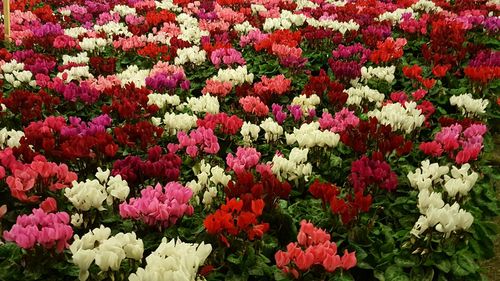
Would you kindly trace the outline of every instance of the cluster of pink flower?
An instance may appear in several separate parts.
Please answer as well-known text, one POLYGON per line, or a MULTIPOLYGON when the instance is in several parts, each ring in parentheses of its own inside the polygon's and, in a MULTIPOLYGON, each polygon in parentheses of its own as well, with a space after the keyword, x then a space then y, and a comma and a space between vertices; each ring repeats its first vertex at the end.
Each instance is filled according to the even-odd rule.
POLYGON ((335 113, 334 118, 329 112, 324 112, 319 120, 320 128, 323 129, 329 129, 330 131, 338 133, 346 130, 349 125, 354 127, 358 126, 359 122, 359 117, 355 116, 354 112, 347 109, 348 108, 344 108, 340 111, 335 113))
POLYGON ((203 127, 202 127, 192 130, 189 135, 182 131, 178 132, 177 136, 179 143, 178 149, 186 148, 186 153, 191 157, 196 157, 200 150, 210 154, 215 154, 219 151, 220 147, 217 138, 212 129, 203 127))
POLYGON ((244 171, 256 166, 260 159, 261 155, 262 154, 252 147, 247 148, 239 147, 238 146, 236 154, 236 158, 233 154, 229 153, 226 158, 227 165, 234 171, 238 174, 244 171))
POLYGON ((132 198, 127 202, 120 204, 119 208, 120 214, 122 218, 131 218, 137 220, 141 220, 145 223, 151 226, 158 226, 165 228, 174 224, 185 215, 192 215, 194 211, 193 207, 188 203, 192 196, 192 190, 176 182, 170 182, 163 187, 158 183, 155 187, 149 186, 142 190, 140 198, 132 198))
POLYGON ((314 227, 314 225, 303 220, 301 223, 301 227, 297 237, 297 242, 290 243, 287 247, 287 251, 279 251, 275 254, 276 266, 285 273, 292 275, 295 279, 299 278, 301 272, 305 272, 315 265, 319 265, 329 272, 333 272, 339 268, 347 270, 355 266, 357 262, 355 252, 350 253, 345 249, 344 254, 341 258, 337 253, 337 246, 334 242, 330 242, 330 235, 321 229, 314 227))
POLYGON ((454 159, 457 164, 461 164, 469 162, 471 160, 476 160, 483 146, 483 135, 487 132, 487 127, 482 124, 473 124, 464 130, 461 124, 455 124, 447 127, 443 127, 439 133, 437 133, 434 141, 421 143, 419 147, 425 154, 437 157, 441 156, 444 152, 448 153, 449 157, 454 159))
POLYGON ((212 63, 217 67, 215 68, 219 68, 221 64, 229 65, 233 64, 237 64, 244 65, 245 61, 242 56, 241 53, 233 48, 220 48, 215 50, 211 53, 211 54, 210 58, 212 63))
POLYGON ((40 209, 33 209, 32 214, 28 215, 21 215, 17 217, 15 226, 14 224, 10 231, 4 231, 3 236, 6 241, 14 241, 20 248, 29 249, 33 248, 37 243, 46 249, 51 249, 55 247, 57 252, 61 252, 70 245, 67 243, 74 233, 69 223, 70 219, 68 214, 65 212, 51 213, 47 213, 40 209))
POLYGON ((6 176, 6 169, 12 174, 6 178, 6 182, 10 189, 12 196, 24 202, 37 202, 40 198, 41 193, 48 187, 48 190, 53 191, 59 190, 64 188, 70 186, 72 181, 77 180, 77 174, 68 170, 68 166, 65 164, 58 165, 47 161, 46 158, 40 155, 35 157, 33 161, 29 164, 25 164, 17 160, 12 149, 8 148, 0 152, 0 180, 6 176), (28 195, 32 193, 33 191, 35 195, 28 195))

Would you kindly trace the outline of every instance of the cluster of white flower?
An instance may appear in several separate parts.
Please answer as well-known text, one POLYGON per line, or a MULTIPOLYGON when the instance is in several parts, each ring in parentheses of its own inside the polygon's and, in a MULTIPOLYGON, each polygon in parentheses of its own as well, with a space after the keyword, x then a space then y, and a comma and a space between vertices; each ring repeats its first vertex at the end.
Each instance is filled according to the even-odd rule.
POLYGON ((69 63, 84 64, 88 64, 89 62, 89 58, 87 52, 81 52, 74 56, 67 55, 63 55, 62 57, 63 61, 63 65, 65 65, 69 63))
POLYGON ((442 183, 442 177, 449 172, 449 166, 441 166, 437 163, 433 163, 431 164, 429 160, 425 160, 421 162, 421 168, 417 168, 414 172, 409 172, 407 176, 410 182, 411 186, 420 190, 428 189, 432 189, 434 185, 442 183))
POLYGON ((206 61, 206 51, 204 50, 200 50, 199 46, 194 46, 190 47, 184 48, 177 50, 177 55, 174 60, 175 65, 183 65, 187 63, 192 63, 196 65, 200 65, 206 61))
POLYGON ((85 34, 88 30, 86 28, 79 26, 80 27, 76 27, 65 29, 64 30, 64 34, 73 38, 77 38, 81 35, 85 34))
POLYGON ((216 165, 212 167, 209 163, 205 163, 205 160, 202 160, 199 164, 193 167, 193 170, 198 180, 193 180, 185 185, 191 189, 192 189, 193 193, 192 199, 196 205, 200 203, 200 199, 198 194, 204 190, 202 202, 206 206, 210 206, 213 201, 213 198, 217 197, 218 185, 226 187, 228 183, 231 179, 231 176, 224 173, 224 169, 216 165))
POLYGON ((126 24, 122 22, 117 22, 111 21, 103 25, 95 25, 93 29, 97 32, 103 32, 107 34, 108 38, 112 39, 111 38, 115 35, 118 35, 124 37, 130 37, 134 35, 128 30, 128 28, 126 24))
POLYGON ((485 114, 485 110, 489 103, 488 99, 474 99, 471 94, 461 94, 463 95, 454 96, 450 97, 450 104, 456 106, 460 109, 463 114, 470 115, 476 115, 485 114))
POLYGON ((341 32, 339 33, 344 34, 348 31, 356 31, 361 27, 357 23, 352 20, 348 22, 340 22, 336 20, 326 19, 322 19, 318 20, 314 18, 311 17, 306 20, 309 25, 318 28, 327 28, 336 31, 341 32))
POLYGON ((260 132, 260 127, 257 125, 253 124, 249 122, 244 122, 241 128, 240 133, 243 137, 243 141, 245 145, 251 145, 254 140, 257 140, 259 132, 260 132))
POLYGON ((245 21, 239 24, 235 24, 233 28, 234 28, 234 30, 240 34, 247 34, 251 31, 257 29, 251 25, 248 21, 245 21))
POLYGON ((174 95, 162 94, 153 93, 148 95, 148 101, 147 105, 155 105, 159 107, 161 109, 168 105, 171 106, 176 106, 180 105, 180 99, 178 95, 174 95))
POLYGON ((367 86, 356 85, 355 87, 352 87, 344 91, 349 95, 346 104, 349 105, 361 105, 362 101, 365 100, 375 103, 376 107, 380 107, 385 97, 385 95, 374 89, 372 89, 367 86))
POLYGON ((279 137, 283 135, 283 127, 273 120, 274 119, 270 117, 261 122, 260 127, 265 131, 265 135, 264 135, 266 142, 275 141, 279 139, 279 137))
POLYGON ((410 13, 412 17, 415 17, 416 15, 412 8, 408 8, 402 9, 404 8, 399 8, 391 12, 389 12, 389 11, 382 14, 375 20, 377 20, 381 22, 385 21, 389 21, 394 25, 400 22, 404 14, 410 13))
POLYGON ((194 127, 196 127, 198 118, 196 116, 185 113, 178 114, 172 113, 167 112, 164 116, 163 123, 161 118, 152 117, 152 122, 155 126, 159 126, 163 124, 163 126, 166 130, 169 135, 174 135, 178 133, 176 132, 183 131, 187 131, 194 127))
POLYGON ((413 102, 405 102, 404 106, 399 103, 386 104, 381 110, 378 109, 368 112, 368 117, 376 117, 381 124, 387 125, 391 125, 392 131, 401 130, 408 134, 417 128, 421 126, 425 120, 425 116, 422 114, 421 110, 416 108, 417 104, 413 102))
POLYGON ((413 4, 411 7, 414 11, 424 11, 425 13, 429 13, 433 12, 437 13, 443 11, 443 9, 435 4, 433 1, 427 0, 419 0, 418 2, 413 4))
POLYGON ((257 14, 261 12, 266 12, 267 10, 267 9, 264 5, 258 4, 251 4, 251 10, 253 15, 257 14))
POLYGON ((307 156, 309 149, 307 148, 303 149, 297 148, 293 148, 290 153, 288 160, 283 156, 275 155, 272 160, 272 166, 271 170, 277 177, 280 181, 287 180, 292 181, 292 180, 296 181, 301 178, 305 178, 307 181, 307 177, 311 175, 312 171, 312 164, 307 162, 307 156))
POLYGON ((20 140, 24 135, 24 131, 8 130, 6 128, 2 128, 0 131, 0 149, 4 149, 6 147, 11 147, 11 148, 20 146, 20 140))
POLYGON ((246 65, 242 66, 238 66, 237 68, 233 69, 230 68, 226 69, 219 69, 217 75, 210 79, 214 80, 221 82, 230 82, 234 85, 232 86, 240 85, 245 83, 252 83, 254 78, 254 74, 250 73, 248 73, 248 70, 246 65))
POLYGON ((307 0, 297 0, 296 2, 297 6, 296 10, 299 10, 305 8, 310 8, 314 9, 319 7, 319 5, 311 1, 307 0))
POLYGON ((454 198, 458 194, 461 196, 466 196, 475 184, 479 176, 476 172, 472 171, 470 164, 466 163, 459 168, 452 166, 451 170, 446 166, 440 166, 436 163, 430 164, 430 160, 426 160, 421 163, 421 168, 416 169, 415 172, 410 172, 407 176, 410 182, 411 186, 420 190, 433 190, 433 187, 440 185, 447 192, 448 196, 454 198), (447 175, 450 171, 451 176, 447 175))
POLYGON ((199 98, 194 97, 188 98, 187 102, 182 104, 176 108, 179 110, 181 110, 187 107, 193 112, 196 113, 210 113, 215 114, 219 113, 219 111, 220 105, 218 100, 217 97, 208 94, 197 97, 199 98))
POLYGON ((418 201, 418 207, 422 215, 421 215, 411 231, 412 234, 418 237, 428 229, 430 228, 434 228, 438 231, 444 234, 445 237, 449 237, 451 233, 460 230, 466 230, 472 225, 474 218, 470 213, 460 208, 460 205, 456 202, 450 206, 449 204, 445 204, 441 197, 441 193, 431 192, 428 190, 423 190, 419 192, 418 201))
POLYGON ((3 74, 0 74, 0 79, 3 78, 15 88, 19 87, 23 84, 27 84, 32 87, 36 87, 36 81, 32 79, 34 75, 29 71, 24 69, 24 63, 19 63, 15 60, 10 61, 12 62, 8 62, 2 65, 1 68, 3 74))
POLYGON ((68 7, 62 7, 64 8, 60 8, 56 11, 58 12, 62 15, 66 17, 69 17, 70 16, 72 12, 71 11, 68 7))
POLYGON ((157 9, 164 10, 168 10, 174 12, 181 12, 182 10, 182 8, 173 3, 173 0, 162 0, 160 1, 154 1, 157 9))
POLYGON ((199 44, 201 37, 209 35, 209 32, 205 30, 201 30, 197 19, 185 13, 180 13, 176 18, 178 23, 181 30, 181 34, 179 35, 179 39, 187 41, 194 44, 199 44))
POLYGON ((395 78, 394 74, 396 69, 396 67, 395 66, 383 67, 375 67, 369 66, 367 69, 364 65, 361 69, 361 81, 367 81, 371 79, 385 80, 389 83, 392 83, 395 78))
MULTIPOLYGON (((154 34, 152 33, 148 33, 146 38, 146 42, 151 43, 155 43, 169 45, 171 37, 170 36, 167 32, 161 31, 158 32, 154 34)), ((172 25, 176 25, 173 23, 164 23, 164 26, 172 25)))
POLYGON ((95 49, 102 50, 107 44, 108 46, 109 41, 103 38, 92 38, 86 37, 82 39, 82 40, 79 44, 82 50, 85 51, 92 51, 97 50, 95 49))
POLYGON ((319 122, 315 121, 308 124, 304 123, 299 129, 295 128, 293 133, 289 134, 285 133, 287 144, 290 145, 298 142, 299 147, 305 147, 309 148, 316 147, 333 147, 337 146, 340 139, 340 136, 337 134, 328 130, 321 131, 319 122))
POLYGON ((335 6, 341 7, 345 6, 348 2, 348 0, 327 0, 324 2, 331 4, 335 6))
POLYGON ((302 26, 306 20, 306 16, 302 14, 294 14, 291 12, 287 10, 282 10, 282 11, 279 18, 266 18, 266 19, 263 25, 263 30, 267 32, 268 31, 270 31, 278 29, 289 29, 293 26, 291 25, 298 26, 302 26))
POLYGON ((69 247, 72 254, 72 262, 80 268, 79 278, 81 281, 89 279, 89 268, 94 261, 101 271, 118 271, 123 260, 127 258, 137 260, 141 260, 143 255, 144 249, 143 241, 137 238, 135 232, 127 233, 119 233, 110 237, 111 233, 111 229, 101 225, 100 228, 96 228, 83 235, 81 238, 77 235, 74 236, 74 241, 69 247))
POLYGON ((89 66, 88 65, 84 66, 77 66, 66 69, 62 72, 57 73, 57 77, 61 78, 65 77, 67 78, 63 80, 67 83, 70 82, 74 80, 76 81, 80 81, 94 78, 94 77, 90 72, 89 66))
POLYGON ((465 164, 459 169, 453 165, 451 172, 451 178, 448 174, 450 170, 447 166, 441 166, 437 163, 431 164, 429 160, 421 161, 421 167, 412 172, 408 173, 407 177, 412 187, 419 189, 418 201, 418 205, 421 215, 419 219, 415 224, 411 232, 414 235, 418 237, 428 229, 435 227, 436 230, 443 233, 447 237, 453 232, 461 229, 465 230, 469 228, 473 221, 473 216, 465 210, 460 209, 460 205, 456 202, 452 205, 446 204, 442 197, 442 193, 434 190, 441 186, 447 193, 449 198, 455 198, 457 194, 464 196, 468 194, 478 178, 478 174, 472 171, 469 175, 470 164, 465 164))
POLYGON ((300 105, 303 113, 306 118, 309 114, 309 111, 316 108, 316 106, 320 104, 320 97, 315 94, 312 95, 308 97, 305 95, 301 95, 293 98, 291 105, 300 105))
POLYGON ((455 197, 458 193, 462 196, 466 196, 470 191, 477 181, 479 174, 471 170, 470 175, 468 172, 470 168, 470 164, 467 163, 462 165, 459 170, 457 167, 453 166, 450 172, 451 173, 451 177, 447 175, 444 176, 444 187, 449 197, 455 197))
POLYGON ((118 13, 121 17, 124 17, 128 15, 137 15, 136 9, 132 7, 130 7, 126 5, 115 5, 113 11, 114 12, 118 13))
POLYGON ((176 242, 174 239, 167 243, 167 238, 163 238, 162 242, 154 252, 149 255, 146 259, 147 264, 145 268, 138 268, 137 273, 132 273, 129 277, 129 281, 168 281, 172 280, 181 281, 194 281, 199 268, 210 254, 212 250, 212 246, 203 242, 200 244, 183 243, 179 238, 176 242))
POLYGON ((104 200, 108 206, 112 206, 114 198, 120 201, 125 201, 128 195, 129 195, 130 189, 127 182, 122 179, 120 175, 110 177, 110 169, 103 171, 99 166, 98 171, 95 175, 97 179, 91 180, 88 179, 84 182, 72 181, 72 188, 66 188, 64 194, 73 205, 77 209, 81 211, 88 211, 93 208, 100 210, 105 210, 103 204, 104 200))
POLYGON ((130 65, 122 72, 117 74, 117 77, 120 79, 122 88, 123 87, 130 83, 134 83, 135 86, 139 88, 144 87, 145 87, 146 83, 146 79, 149 75, 150 71, 149 69, 142 70, 141 71, 137 65, 130 65))

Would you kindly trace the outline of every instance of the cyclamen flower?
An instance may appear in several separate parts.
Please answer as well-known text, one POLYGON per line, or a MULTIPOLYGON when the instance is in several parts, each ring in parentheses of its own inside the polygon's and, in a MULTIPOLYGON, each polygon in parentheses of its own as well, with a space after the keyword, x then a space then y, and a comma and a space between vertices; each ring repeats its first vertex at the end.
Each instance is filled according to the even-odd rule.
POLYGON ((245 232, 248 239, 252 241, 257 238, 261 238, 269 228, 269 223, 259 223, 258 219, 262 214, 265 204, 262 199, 247 201, 240 200, 233 198, 227 201, 227 203, 222 205, 216 212, 207 216, 204 221, 204 226, 209 234, 218 235, 222 242, 228 247, 231 247, 227 239, 226 235, 236 236, 240 233, 245 232))
POLYGON ((179 148, 186 148, 186 151, 190 157, 196 157, 201 148, 205 153, 215 154, 219 151, 220 147, 217 138, 214 133, 212 129, 203 127, 190 131, 189 135, 182 131, 177 133, 177 137, 179 142, 179 148))
POLYGON ((454 96, 450 97, 450 104, 455 106, 459 108, 462 114, 471 115, 480 115, 485 114, 485 110, 489 103, 488 99, 474 99, 471 94, 462 94, 464 95, 454 96))
POLYGON ((69 171, 67 165, 63 164, 58 165, 48 161, 42 156, 36 156, 31 164, 24 164, 18 161, 13 157, 12 150, 9 148, 0 153, 0 159, 4 163, 9 163, 6 167, 11 171, 12 175, 6 178, 6 182, 10 189, 12 196, 24 202, 37 202, 39 199, 41 194, 36 193, 32 195, 28 194, 33 190, 39 192, 46 188, 51 191, 59 190, 69 186, 77 177, 76 173, 69 171), (7 158, 9 162, 6 162, 7 158))
POLYGON ((219 68, 222 63, 226 65, 236 64, 243 65, 245 64, 245 61, 242 56, 240 52, 239 52, 233 48, 220 48, 215 50, 211 53, 210 58, 212 62, 216 67, 217 68, 219 68))
POLYGON ((437 133, 434 141, 429 142, 425 142, 420 145, 420 149, 427 155, 439 156, 441 155, 440 151, 443 150, 448 153, 448 156, 454 159, 457 164, 463 164, 476 159, 480 153, 483 147, 483 136, 487 130, 486 126, 482 124, 476 124, 470 125, 465 131, 459 123, 447 127, 443 127, 440 132, 437 133))
POLYGON ((233 88, 233 84, 230 82, 223 82, 215 80, 210 79, 206 81, 206 86, 202 89, 202 93, 205 94, 209 94, 221 97, 224 97, 230 93, 233 88))
POLYGON ((16 224, 12 227, 10 231, 4 231, 3 236, 6 241, 13 241, 20 247, 26 249, 31 249, 36 245, 40 245, 46 249, 50 249, 55 248, 57 252, 61 252, 69 246, 68 242, 71 238, 73 234, 73 230, 69 224, 69 215, 65 212, 51 213, 47 213, 40 209, 33 209, 31 215, 21 215, 17 217, 16 224))
POLYGON ((381 160, 375 159, 375 157, 370 158, 363 156, 362 158, 353 162, 351 168, 351 172, 350 179, 354 187, 355 191, 362 191, 367 187, 373 184, 377 186, 382 189, 385 189, 389 191, 392 191, 396 189, 398 182, 397 176, 391 169, 388 163, 381 160))
POLYGON ((268 101, 274 94, 278 95, 282 95, 288 91, 291 85, 291 80, 286 78, 283 74, 268 78, 266 75, 261 77, 262 82, 254 83, 253 87, 255 93, 265 101, 268 101))
POLYGON ((354 127, 358 126, 359 122, 359 117, 355 116, 354 112, 347 109, 348 108, 344 108, 340 111, 335 113, 335 118, 328 112, 323 112, 322 117, 318 120, 320 125, 320 129, 331 129, 329 130, 336 133, 340 133, 346 130, 350 126, 354 127))
POLYGON ((204 119, 198 119, 196 123, 197 123, 198 127, 202 127, 209 128, 215 131, 219 127, 221 131, 225 134, 229 134, 233 135, 237 133, 240 129, 243 124, 243 120, 235 115, 229 117, 226 113, 222 113, 214 114, 207 113, 204 119))
POLYGON ((269 113, 269 109, 258 97, 250 96, 246 96, 248 97, 240 98, 239 102, 245 112, 249 113, 254 114, 259 117, 261 117, 265 116, 269 113))
POLYGON ((226 159, 227 165, 237 173, 239 173, 249 169, 257 165, 260 159, 261 153, 254 148, 247 148, 237 147, 236 157, 231 153, 227 155, 226 159))
POLYGON ((166 228, 174 224, 185 215, 192 215, 194 210, 188 203, 193 193, 191 189, 187 188, 176 182, 171 182, 162 187, 159 183, 155 187, 149 186, 141 191, 141 197, 137 198, 131 198, 128 203, 124 202, 119 206, 121 218, 131 218, 137 220, 141 220, 145 223, 151 226, 157 226, 161 228, 166 228))
POLYGON ((88 279, 90 274, 89 268, 93 262, 98 266, 101 271, 118 271, 123 260, 127 258, 137 260, 141 260, 143 255, 144 249, 143 241, 137 238, 135 232, 127 233, 121 233, 111 236, 111 229, 101 225, 100 228, 96 228, 83 235, 81 238, 77 235, 74 236, 74 242, 70 245, 70 250, 72 254, 72 262, 80 268, 79 277, 79 281, 84 281, 88 279))
POLYGON ((301 273, 305 273, 313 266, 318 265, 328 272, 333 272, 338 268, 347 270, 355 266, 357 262, 355 252, 350 253, 345 249, 344 254, 341 258, 337 253, 337 246, 334 242, 330 242, 330 235, 321 229, 314 227, 314 225, 303 220, 301 223, 301 227, 297 236, 297 242, 293 242, 287 245, 287 251, 276 251, 275 258, 277 267, 287 274, 292 275, 293 278, 298 279, 301 273))
POLYGON ((136 273, 129 274, 129 281, 146 281, 155 280, 159 281, 180 280, 195 280, 199 268, 212 251, 212 246, 203 242, 199 244, 184 243, 179 239, 173 239, 168 242, 165 236, 161 243, 155 251, 146 258, 147 265, 143 268, 138 268, 136 273))

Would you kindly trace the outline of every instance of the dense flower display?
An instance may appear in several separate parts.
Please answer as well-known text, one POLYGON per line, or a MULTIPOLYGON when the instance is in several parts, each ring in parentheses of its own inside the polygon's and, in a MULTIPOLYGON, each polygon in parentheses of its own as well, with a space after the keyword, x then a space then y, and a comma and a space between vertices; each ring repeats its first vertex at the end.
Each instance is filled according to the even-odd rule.
POLYGON ((486 273, 478 264, 494 256, 493 239, 497 229, 490 220, 500 213, 500 201, 496 198, 500 104, 499 2, 494 0, 200 0, 109 0, 10 0, 10 38, 4 32, 4 20, 0 26, 0 280, 345 280, 484 280, 486 273))

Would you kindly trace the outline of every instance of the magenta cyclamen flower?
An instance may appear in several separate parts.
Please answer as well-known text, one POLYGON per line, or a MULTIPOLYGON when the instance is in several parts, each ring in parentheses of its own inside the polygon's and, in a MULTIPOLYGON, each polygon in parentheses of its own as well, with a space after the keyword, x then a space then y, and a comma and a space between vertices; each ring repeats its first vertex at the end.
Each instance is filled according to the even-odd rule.
POLYGON ((5 240, 14 242, 20 247, 26 249, 31 249, 37 244, 42 246, 46 249, 51 249, 55 247, 57 252, 61 252, 69 246, 68 241, 73 236, 73 231, 69 223, 70 219, 68 214, 66 212, 50 213, 46 213, 41 209, 33 209, 32 214, 28 215, 21 215, 17 217, 16 224, 12 227, 10 231, 4 231, 3 236, 5 240))
POLYGON ((150 186, 142 190, 140 198, 131 198, 129 203, 123 202, 119 207, 120 214, 122 218, 131 218, 137 220, 141 220, 145 223, 151 226, 159 226, 163 229, 174 224, 185 215, 192 215, 194 210, 192 206, 188 204, 193 194, 191 189, 183 186, 176 182, 170 182, 163 187, 158 183, 154 188, 150 186))
POLYGON ((382 189, 392 191, 396 189, 398 182, 397 176, 391 169, 391 168, 387 162, 373 159, 364 156, 360 159, 352 162, 350 179, 354 187, 355 192, 362 191, 367 187, 371 185, 375 185, 382 189))
POLYGON ((240 173, 257 165, 261 157, 261 153, 254 148, 250 147, 249 148, 237 147, 236 157, 231 154, 227 154, 226 161, 229 167, 235 171, 236 173, 240 173))

